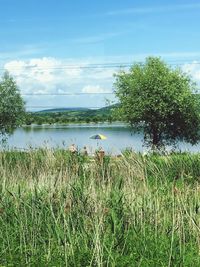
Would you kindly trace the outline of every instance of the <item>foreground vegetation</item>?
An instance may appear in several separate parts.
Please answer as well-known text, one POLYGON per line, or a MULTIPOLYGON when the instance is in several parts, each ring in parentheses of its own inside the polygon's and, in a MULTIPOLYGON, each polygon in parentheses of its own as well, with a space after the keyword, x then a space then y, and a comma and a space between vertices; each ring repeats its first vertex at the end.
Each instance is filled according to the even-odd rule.
POLYGON ((121 158, 105 157, 103 161, 78 155, 72 155, 62 150, 35 150, 28 152, 19 152, 13 151, 0 153, 0 266, 121 266, 200 266, 200 159, 200 155, 182 154, 175 154, 168 156, 159 156, 155 155, 145 156, 127 152, 121 158))

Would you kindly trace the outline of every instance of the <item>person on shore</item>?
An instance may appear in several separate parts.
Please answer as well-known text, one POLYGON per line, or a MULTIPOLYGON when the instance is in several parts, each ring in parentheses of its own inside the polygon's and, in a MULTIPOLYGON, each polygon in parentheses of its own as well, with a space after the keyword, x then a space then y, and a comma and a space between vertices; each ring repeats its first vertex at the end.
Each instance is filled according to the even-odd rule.
POLYGON ((76 148, 75 144, 73 144, 69 146, 69 151, 73 154, 75 154, 77 152, 77 148, 76 148))
POLYGON ((105 152, 103 148, 101 147, 99 147, 99 148, 96 152, 97 159, 101 162, 102 162, 105 155, 105 152))
POLYGON ((81 151, 81 154, 84 156, 88 156, 88 154, 87 147, 85 145, 81 151))

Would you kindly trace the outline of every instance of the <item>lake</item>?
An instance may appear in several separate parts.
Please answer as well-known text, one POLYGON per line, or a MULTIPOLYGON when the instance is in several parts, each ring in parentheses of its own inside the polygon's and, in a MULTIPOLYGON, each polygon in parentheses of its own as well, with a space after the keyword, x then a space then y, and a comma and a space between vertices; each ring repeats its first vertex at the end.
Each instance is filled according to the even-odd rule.
MULTIPOLYGON (((58 125, 35 125, 31 126, 23 127, 16 129, 13 135, 8 138, 8 148, 25 149, 42 147, 55 148, 66 148, 73 143, 77 145, 79 149, 86 145, 91 154, 93 153, 98 146, 102 146, 107 153, 113 154, 117 154, 126 148, 131 148, 136 151, 144 152, 147 149, 142 146, 143 134, 141 133, 133 133, 128 125, 124 123, 104 123, 94 124, 80 124, 58 125), (94 134, 98 134, 99 133, 105 135, 107 138, 107 140, 99 140, 99 141, 90 139, 89 137, 94 134)), ((182 151, 187 151, 196 152, 200 151, 200 144, 193 146, 189 144, 183 142, 179 144, 179 149, 182 151)))

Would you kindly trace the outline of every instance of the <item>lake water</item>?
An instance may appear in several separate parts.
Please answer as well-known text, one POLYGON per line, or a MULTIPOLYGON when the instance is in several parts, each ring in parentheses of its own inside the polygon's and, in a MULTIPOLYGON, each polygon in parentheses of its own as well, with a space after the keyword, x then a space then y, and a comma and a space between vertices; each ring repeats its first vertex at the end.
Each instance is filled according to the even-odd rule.
MULTIPOLYGON (((99 124, 82 124, 60 125, 52 125, 30 126, 16 129, 13 135, 9 137, 8 142, 9 148, 24 149, 32 148, 45 147, 51 148, 53 147, 66 148, 73 143, 77 145, 80 149, 86 145, 91 154, 93 153, 98 146, 102 146, 107 153, 115 154, 119 153, 126 148, 131 148, 137 151, 143 152, 147 150, 142 145, 143 135, 142 133, 138 134, 132 132, 129 126, 123 123, 101 123, 99 124), (90 139, 89 136, 99 133, 105 135, 108 139, 99 141, 90 139)), ((180 143, 178 148, 182 151, 187 151, 196 152, 200 151, 200 144, 193 146, 189 144, 184 143, 180 143)))

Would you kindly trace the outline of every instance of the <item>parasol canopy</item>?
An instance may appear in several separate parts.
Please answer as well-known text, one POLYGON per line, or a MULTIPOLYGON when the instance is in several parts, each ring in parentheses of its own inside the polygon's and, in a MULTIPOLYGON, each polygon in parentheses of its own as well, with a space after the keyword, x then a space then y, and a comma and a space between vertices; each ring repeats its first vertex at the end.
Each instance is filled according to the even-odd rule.
POLYGON ((90 136, 90 139, 101 140, 106 140, 107 138, 107 137, 101 134, 97 134, 90 136))

